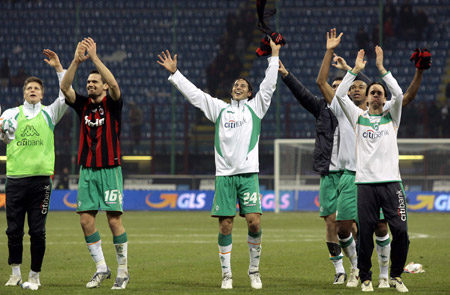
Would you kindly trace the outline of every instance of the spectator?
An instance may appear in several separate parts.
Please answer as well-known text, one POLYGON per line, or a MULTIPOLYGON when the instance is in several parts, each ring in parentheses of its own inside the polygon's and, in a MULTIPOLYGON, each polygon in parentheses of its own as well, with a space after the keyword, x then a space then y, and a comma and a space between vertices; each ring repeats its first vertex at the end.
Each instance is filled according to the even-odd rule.
POLYGON ((415 24, 414 15, 412 10, 412 6, 410 5, 408 0, 405 0, 401 7, 399 15, 399 30, 400 36, 406 40, 412 40, 415 34, 415 24))
POLYGON ((357 34, 356 35, 355 39, 357 43, 358 49, 364 49, 365 52, 369 54, 369 52, 371 52, 374 50, 370 50, 369 46, 370 41, 368 33, 366 32, 362 26, 360 26, 357 34))
POLYGON ((7 87, 9 82, 10 76, 10 71, 8 59, 7 57, 4 57, 2 63, 2 65, 0 71, 0 84, 3 88, 7 87))
POLYGON ((23 87, 24 83, 28 76, 28 75, 23 67, 20 67, 17 74, 15 76, 11 77, 11 86, 16 87, 23 87))
POLYGON ((424 36, 424 31, 426 31, 429 24, 428 17, 424 10, 422 9, 418 9, 415 18, 415 22, 416 40, 422 40, 424 36))

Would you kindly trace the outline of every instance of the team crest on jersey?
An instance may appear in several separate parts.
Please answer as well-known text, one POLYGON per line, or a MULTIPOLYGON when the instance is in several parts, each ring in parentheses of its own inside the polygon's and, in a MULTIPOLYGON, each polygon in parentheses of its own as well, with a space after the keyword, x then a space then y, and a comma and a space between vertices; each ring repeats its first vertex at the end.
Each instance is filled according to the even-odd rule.
POLYGON ((374 122, 373 127, 375 130, 376 131, 380 130, 379 129, 379 123, 375 123, 374 122))
POLYGON ((103 108, 100 107, 99 109, 99 113, 100 115, 104 115, 104 111, 103 108))

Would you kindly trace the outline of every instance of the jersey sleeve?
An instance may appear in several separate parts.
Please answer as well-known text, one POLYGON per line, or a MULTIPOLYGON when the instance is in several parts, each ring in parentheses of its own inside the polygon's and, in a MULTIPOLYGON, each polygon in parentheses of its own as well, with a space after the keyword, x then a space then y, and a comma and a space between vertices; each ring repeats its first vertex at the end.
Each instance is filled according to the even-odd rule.
POLYGON ((16 118, 19 112, 19 108, 15 107, 17 108, 8 109, 1 115, 2 123, 3 121, 2 126, 0 132, 0 139, 6 144, 8 144, 15 139, 15 132, 17 128, 17 123, 16 118))
POLYGON ((214 123, 215 123, 220 113, 221 109, 225 108, 228 104, 223 101, 213 97, 198 88, 177 70, 174 74, 170 75, 168 79, 171 84, 193 105, 203 111, 203 112, 207 118, 214 123))
POLYGON ((252 100, 248 101, 248 103, 252 108, 256 114, 259 118, 263 118, 267 111, 270 105, 273 94, 276 88, 277 78, 278 76, 279 58, 278 56, 273 56, 268 59, 268 66, 265 73, 265 78, 261 83, 259 87, 259 91, 252 100))
MULTIPOLYGON (((56 125, 61 119, 66 111, 68 107, 68 106, 65 102, 65 97, 62 92, 63 91, 59 90, 59 95, 52 104, 46 107, 45 108, 52 120, 53 125, 56 125)), ((59 82, 59 87, 61 84, 61 82, 66 72, 66 70, 62 71, 64 72, 57 73, 59 82)))
POLYGON ((391 102, 389 110, 391 116, 394 123, 394 127, 399 127, 400 123, 402 107, 403 97, 403 92, 396 79, 393 77, 391 72, 388 72, 382 77, 388 88, 391 93, 391 102))
POLYGON ((335 98, 332 100, 336 99, 343 111, 345 115, 351 124, 354 129, 356 128, 356 124, 358 120, 359 115, 364 111, 356 106, 350 99, 347 94, 350 87, 357 76, 350 71, 348 71, 346 75, 345 75, 336 92, 335 98))

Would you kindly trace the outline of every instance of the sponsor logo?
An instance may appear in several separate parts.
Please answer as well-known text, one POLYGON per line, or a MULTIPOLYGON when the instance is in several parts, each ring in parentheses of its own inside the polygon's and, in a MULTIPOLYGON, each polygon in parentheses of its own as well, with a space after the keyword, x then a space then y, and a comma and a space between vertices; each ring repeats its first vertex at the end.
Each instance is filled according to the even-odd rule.
POLYGON ((40 135, 34 127, 35 126, 30 125, 26 125, 21 131, 21 137, 39 136, 41 136, 40 135))
POLYGON ((105 118, 99 119, 97 118, 95 122, 92 122, 90 121, 88 116, 85 116, 85 125, 88 125, 90 127, 97 127, 101 126, 105 124, 105 118))
POLYGON ((399 203, 398 209, 397 211, 398 215, 402 221, 406 221, 406 208, 405 199, 402 190, 398 190, 396 193, 399 203))
POLYGON ((44 190, 45 188, 45 195, 40 207, 41 207, 41 213, 44 215, 48 213, 50 199, 51 189, 51 185, 45 185, 44 190))
POLYGON ((388 136, 389 134, 388 130, 385 130, 377 131, 378 129, 378 124, 376 124, 377 128, 376 126, 375 130, 368 130, 362 134, 363 138, 375 139, 379 138, 383 136, 388 136))
POLYGON ((42 146, 44 145, 44 141, 41 139, 32 140, 24 138, 24 139, 17 141, 16 144, 18 146, 42 146))
POLYGON ((224 123, 224 127, 227 128, 231 129, 240 127, 245 123, 242 121, 237 121, 231 120, 229 121, 224 123))

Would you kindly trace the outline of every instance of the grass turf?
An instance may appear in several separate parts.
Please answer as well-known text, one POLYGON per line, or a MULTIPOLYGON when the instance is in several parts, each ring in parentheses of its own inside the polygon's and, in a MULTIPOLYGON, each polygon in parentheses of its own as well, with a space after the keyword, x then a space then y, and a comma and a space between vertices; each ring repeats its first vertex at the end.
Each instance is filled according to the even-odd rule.
MULTIPOLYGON (((333 284, 334 268, 329 260, 325 240, 325 228, 323 220, 315 213, 284 213, 280 214, 266 213, 262 216, 263 248, 260 268, 263 285, 263 290, 251 290, 247 273, 249 259, 246 241, 247 231, 244 219, 237 217, 234 224, 232 261, 233 279, 233 290, 220 290, 221 275, 217 244, 218 222, 209 216, 209 212, 126 212, 123 218, 129 241, 128 262, 131 280, 127 290, 111 290, 117 266, 111 234, 106 222, 105 214, 101 212, 98 216, 97 226, 102 238, 102 246, 106 260, 113 273, 112 279, 104 281, 99 289, 87 290, 84 286, 96 270, 85 245, 77 214, 72 212, 50 212, 47 222, 47 248, 41 275, 41 288, 37 291, 23 290, 19 287, 7 287, 3 286, 11 273, 7 260, 6 218, 4 210, 0 215, 1 234, 0 239, 0 283, 0 294, 110 294, 114 293, 133 294, 239 294, 256 292, 260 294, 361 294, 360 285, 355 290, 333 284)), ((409 213, 410 250, 407 262, 413 261, 424 265, 425 274, 403 274, 405 284, 413 294, 450 294, 450 282, 447 271, 450 236, 450 214, 409 213)), ((29 238, 27 233, 24 238, 24 255, 21 269, 24 279, 28 275, 30 263, 29 248, 29 238)), ((373 274, 375 293, 398 293, 393 289, 377 290, 378 263, 374 250, 373 263, 373 274)), ((349 268, 348 258, 344 258, 347 272, 349 268)))

